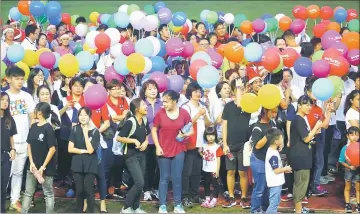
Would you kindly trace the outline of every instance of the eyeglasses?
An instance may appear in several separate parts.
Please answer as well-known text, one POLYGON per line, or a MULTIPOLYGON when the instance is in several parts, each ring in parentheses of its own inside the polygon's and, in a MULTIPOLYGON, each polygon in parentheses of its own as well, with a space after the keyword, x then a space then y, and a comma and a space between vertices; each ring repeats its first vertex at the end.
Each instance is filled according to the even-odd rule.
POLYGON ((207 42, 206 44, 204 43, 202 44, 198 44, 203 47, 209 46, 209 44, 207 42))
POLYGON ((122 89, 120 88, 113 88, 109 90, 117 91, 120 91, 122 89))
POLYGON ((40 78, 44 78, 44 75, 39 73, 36 75, 36 76, 40 78))

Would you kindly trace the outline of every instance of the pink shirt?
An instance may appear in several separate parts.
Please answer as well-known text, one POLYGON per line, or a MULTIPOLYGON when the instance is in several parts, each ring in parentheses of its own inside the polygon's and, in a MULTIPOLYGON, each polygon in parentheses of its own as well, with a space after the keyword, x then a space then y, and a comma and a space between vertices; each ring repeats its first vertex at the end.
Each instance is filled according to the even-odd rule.
POLYGON ((56 52, 62 56, 66 54, 71 54, 73 53, 71 48, 70 47, 66 48, 65 48, 61 46, 60 46, 58 47, 57 47, 55 52, 56 52))

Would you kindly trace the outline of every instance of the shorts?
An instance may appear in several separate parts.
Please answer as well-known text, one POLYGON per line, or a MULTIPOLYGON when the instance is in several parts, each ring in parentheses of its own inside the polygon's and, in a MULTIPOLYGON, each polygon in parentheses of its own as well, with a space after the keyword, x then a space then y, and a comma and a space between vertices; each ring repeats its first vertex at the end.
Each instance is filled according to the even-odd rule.
POLYGON ((354 181, 359 182, 360 180, 360 169, 358 168, 355 170, 351 170, 347 168, 345 170, 344 176, 344 180, 347 181, 354 181))
POLYGON ((307 191, 310 178, 310 169, 302 169, 304 170, 300 170, 294 171, 294 179, 293 196, 295 203, 301 202, 305 197, 307 191))
POLYGON ((239 152, 229 152, 233 155, 234 159, 231 161, 226 154, 225 161, 226 169, 227 171, 231 170, 246 171, 247 171, 249 167, 243 165, 243 152, 241 151, 237 151, 239 152))

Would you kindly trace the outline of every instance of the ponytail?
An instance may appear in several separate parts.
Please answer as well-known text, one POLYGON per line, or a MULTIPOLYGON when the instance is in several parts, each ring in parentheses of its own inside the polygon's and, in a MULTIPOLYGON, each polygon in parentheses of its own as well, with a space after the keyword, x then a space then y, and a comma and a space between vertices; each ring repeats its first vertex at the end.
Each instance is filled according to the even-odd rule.
POLYGON ((51 113, 51 117, 50 121, 51 119, 51 124, 57 127, 60 127, 61 125, 61 123, 56 113, 55 114, 53 110, 51 110, 50 115, 51 113))

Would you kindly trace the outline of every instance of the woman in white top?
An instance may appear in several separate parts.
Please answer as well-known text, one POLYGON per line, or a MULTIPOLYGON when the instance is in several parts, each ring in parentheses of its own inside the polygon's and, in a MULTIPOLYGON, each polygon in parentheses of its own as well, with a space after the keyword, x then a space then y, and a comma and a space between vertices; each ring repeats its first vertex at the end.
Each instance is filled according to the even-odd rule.
MULTIPOLYGON (((39 102, 45 102, 50 104, 52 115, 51 113, 51 118, 54 113, 57 117, 59 121, 60 117, 60 114, 57 106, 51 104, 51 92, 50 88, 46 85, 43 85, 39 87, 37 91, 37 95, 39 99, 39 102)), ((55 130, 61 128, 59 127, 55 127, 54 124, 51 123, 51 119, 50 117, 46 119, 49 123, 53 125, 53 127, 55 130)))
POLYGON ((43 71, 39 68, 36 68, 32 69, 29 75, 27 82, 27 86, 28 94, 29 92, 32 96, 34 100, 35 104, 39 102, 39 98, 37 94, 38 94, 37 90, 39 86, 45 85, 49 87, 50 88, 48 84, 45 80, 45 76, 43 71))
POLYGON ((353 90, 347 97, 345 102, 344 113, 345 115, 346 129, 348 129, 352 126, 358 127, 359 129, 359 113, 360 103, 359 90, 353 90))

